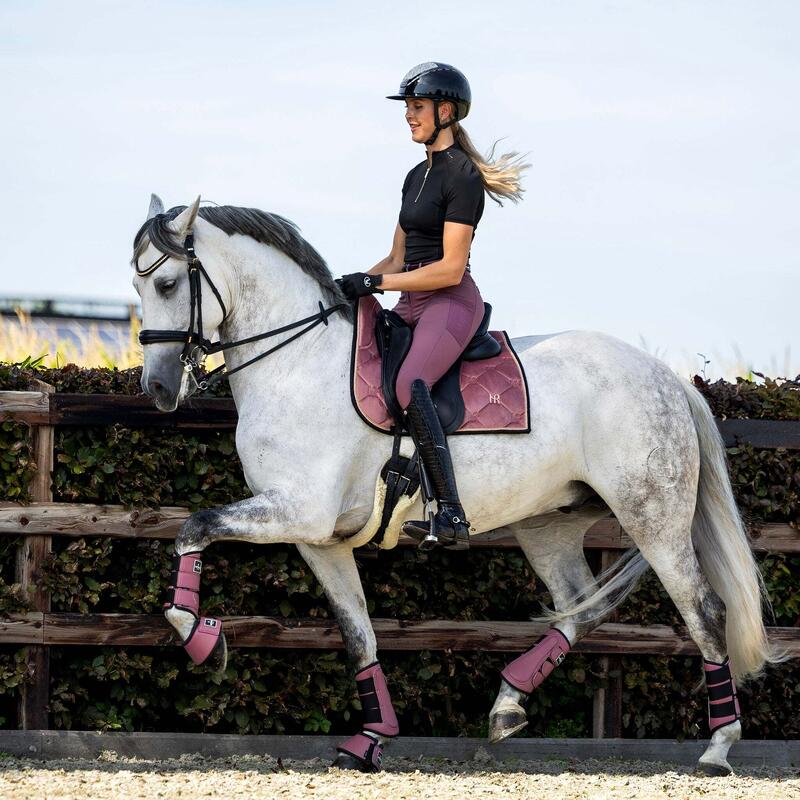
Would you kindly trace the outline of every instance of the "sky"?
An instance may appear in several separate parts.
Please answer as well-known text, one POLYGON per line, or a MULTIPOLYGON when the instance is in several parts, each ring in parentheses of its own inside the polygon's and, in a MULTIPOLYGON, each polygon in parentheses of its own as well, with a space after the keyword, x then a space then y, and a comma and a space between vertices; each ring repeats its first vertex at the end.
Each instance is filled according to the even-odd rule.
POLYGON ((196 198, 275 211, 295 221, 337 274, 366 270, 389 253, 405 174, 425 156, 423 147, 411 142, 401 103, 386 100, 412 65, 434 59, 455 65, 468 76, 474 101, 464 127, 483 152, 499 139, 498 152, 519 151, 529 160, 523 202, 498 207, 488 199, 472 250, 472 274, 493 310, 493 324, 514 336, 574 329, 602 330, 656 354, 686 375, 703 369, 711 379, 744 368, 792 378, 800 372, 797 304, 800 297, 800 4, 787 0, 656 2, 651 0, 484 2, 209 2, 48 2, 5 0, 0 4, 0 296, 135 300, 129 265, 132 237, 146 216, 151 191, 170 207, 196 198))

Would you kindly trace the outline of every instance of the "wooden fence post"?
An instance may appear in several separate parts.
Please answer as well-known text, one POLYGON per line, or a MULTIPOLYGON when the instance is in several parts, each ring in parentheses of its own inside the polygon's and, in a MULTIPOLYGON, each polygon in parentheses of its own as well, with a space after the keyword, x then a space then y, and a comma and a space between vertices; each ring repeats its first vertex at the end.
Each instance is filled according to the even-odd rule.
MULTIPOLYGON (((23 684, 18 706, 18 727, 27 730, 48 729, 49 679, 49 648, 45 645, 32 645, 24 649, 28 669, 35 679, 31 685, 23 684)), ((17 554, 16 579, 29 599, 29 608, 34 611, 50 612, 51 607, 49 593, 42 590, 38 584, 41 576, 41 570, 51 550, 52 537, 47 535, 33 535, 24 537, 17 554)), ((54 428, 50 425, 34 425, 32 429, 33 452, 37 470, 31 486, 31 499, 35 502, 52 502, 52 476, 54 461, 54 428)), ((50 394, 54 393, 54 387, 37 380, 36 390, 50 394)))
MULTIPOLYGON (((593 719, 592 734, 593 738, 622 738, 622 672, 621 657, 605 655, 599 658, 601 673, 606 680, 607 686, 596 689, 593 700, 593 719)), ((600 555, 600 572, 604 571, 620 558, 621 552, 612 550, 601 550, 600 555)), ((605 622, 616 622, 619 617, 615 609, 605 622)))

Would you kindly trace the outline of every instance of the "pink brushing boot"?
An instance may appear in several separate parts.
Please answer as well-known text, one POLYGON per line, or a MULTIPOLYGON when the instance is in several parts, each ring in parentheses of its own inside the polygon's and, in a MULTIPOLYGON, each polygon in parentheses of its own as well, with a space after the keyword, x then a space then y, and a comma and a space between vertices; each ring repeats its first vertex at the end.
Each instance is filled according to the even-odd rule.
POLYGON ((194 663, 198 665, 203 664, 218 647, 224 648, 224 640, 222 636, 222 621, 217 619, 199 616, 199 591, 202 562, 199 557, 201 553, 197 552, 176 556, 172 576, 172 583, 168 588, 167 600, 163 605, 164 610, 175 608, 191 613, 195 618, 192 630, 182 645, 194 663))
POLYGON ((381 665, 376 661, 356 674, 357 687, 362 706, 364 725, 361 731, 336 748, 339 754, 334 762, 335 767, 354 768, 364 772, 376 772, 381 770, 383 750, 380 737, 392 738, 399 733, 399 727, 381 665))

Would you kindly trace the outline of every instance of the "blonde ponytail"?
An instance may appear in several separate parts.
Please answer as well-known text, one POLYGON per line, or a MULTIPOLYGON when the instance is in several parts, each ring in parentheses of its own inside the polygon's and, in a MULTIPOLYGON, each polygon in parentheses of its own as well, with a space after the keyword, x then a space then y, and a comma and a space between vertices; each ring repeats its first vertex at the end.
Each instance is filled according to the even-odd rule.
POLYGON ((459 123, 455 122, 452 127, 455 142, 474 163, 481 176, 487 194, 502 207, 502 198, 509 199, 516 203, 521 200, 524 190, 521 185, 521 172, 531 166, 522 161, 523 156, 515 152, 504 153, 495 159, 494 154, 497 143, 496 141, 491 150, 485 158, 476 148, 465 130, 459 123))

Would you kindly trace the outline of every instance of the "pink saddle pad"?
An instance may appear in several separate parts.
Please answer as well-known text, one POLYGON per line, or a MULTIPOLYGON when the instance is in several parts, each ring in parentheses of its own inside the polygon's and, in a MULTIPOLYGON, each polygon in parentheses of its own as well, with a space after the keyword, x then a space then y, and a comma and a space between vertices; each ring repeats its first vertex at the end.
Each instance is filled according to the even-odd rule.
MULTIPOLYGON (((524 371, 505 331, 490 331, 491 335, 500 342, 502 350, 498 355, 488 359, 462 362, 460 380, 465 412, 462 424, 454 433, 530 433, 529 397, 524 371)), ((351 365, 351 397, 356 410, 364 421, 375 429, 388 433, 394 423, 384 400, 381 383, 381 362, 375 335, 375 319, 381 304, 372 296, 360 298, 355 324, 351 365)))

